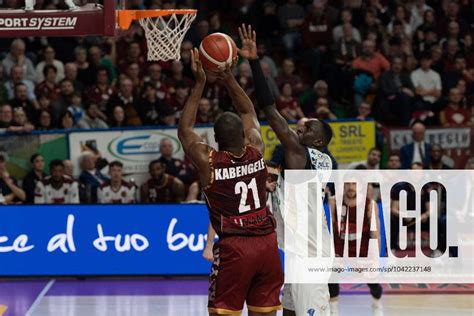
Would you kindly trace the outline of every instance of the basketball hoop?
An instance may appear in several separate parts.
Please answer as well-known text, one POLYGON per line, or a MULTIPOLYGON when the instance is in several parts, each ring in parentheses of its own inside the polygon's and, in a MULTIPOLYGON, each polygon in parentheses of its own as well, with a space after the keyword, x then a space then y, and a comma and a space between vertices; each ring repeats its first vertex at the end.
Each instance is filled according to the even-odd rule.
POLYGON ((128 29, 134 20, 138 20, 145 33, 148 49, 147 60, 154 61, 180 60, 180 47, 186 33, 189 29, 196 16, 197 10, 189 9, 191 10, 117 10, 118 14, 117 18, 120 29, 128 29))

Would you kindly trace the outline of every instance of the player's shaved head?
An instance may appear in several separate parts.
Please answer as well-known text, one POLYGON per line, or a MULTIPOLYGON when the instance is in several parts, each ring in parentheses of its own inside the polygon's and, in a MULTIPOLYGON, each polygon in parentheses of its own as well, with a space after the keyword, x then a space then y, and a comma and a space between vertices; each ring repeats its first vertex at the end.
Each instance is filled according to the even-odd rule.
POLYGON ((234 113, 228 112, 224 112, 216 121, 214 125, 215 140, 218 144, 220 149, 228 149, 232 148, 243 147, 245 138, 243 129, 243 125, 241 120, 239 116, 234 113))

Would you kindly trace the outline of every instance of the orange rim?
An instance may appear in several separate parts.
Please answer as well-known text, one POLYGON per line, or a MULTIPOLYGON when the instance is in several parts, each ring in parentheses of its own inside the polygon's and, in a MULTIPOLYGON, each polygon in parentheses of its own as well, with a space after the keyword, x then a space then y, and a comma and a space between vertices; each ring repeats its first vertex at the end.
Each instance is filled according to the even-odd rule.
POLYGON ((175 14, 181 15, 186 14, 196 14, 198 10, 194 9, 178 9, 174 10, 117 10, 117 21, 120 28, 125 30, 129 28, 131 24, 134 20, 138 20, 146 18, 150 18, 163 16, 175 14))

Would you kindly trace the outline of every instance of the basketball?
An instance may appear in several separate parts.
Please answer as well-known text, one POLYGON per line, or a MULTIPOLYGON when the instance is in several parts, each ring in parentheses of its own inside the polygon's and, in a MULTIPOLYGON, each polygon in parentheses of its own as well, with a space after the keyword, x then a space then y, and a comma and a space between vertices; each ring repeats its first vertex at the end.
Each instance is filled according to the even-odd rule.
POLYGON ((199 48, 200 54, 200 59, 205 70, 213 72, 217 72, 219 67, 224 67, 229 64, 231 64, 237 55, 237 48, 235 43, 231 37, 223 33, 214 33, 205 37, 202 41, 199 48))

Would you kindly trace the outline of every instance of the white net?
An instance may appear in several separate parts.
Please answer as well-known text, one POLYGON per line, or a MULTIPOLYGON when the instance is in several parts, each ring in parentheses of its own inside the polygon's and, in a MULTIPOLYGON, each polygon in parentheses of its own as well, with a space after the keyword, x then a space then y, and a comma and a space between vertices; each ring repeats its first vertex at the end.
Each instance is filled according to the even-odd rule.
POLYGON ((155 61, 180 60, 180 48, 184 37, 196 16, 196 13, 186 13, 184 14, 173 14, 159 17, 145 18, 139 20, 140 24, 145 31, 145 35, 147 42, 148 50, 147 59, 150 61, 155 61))

